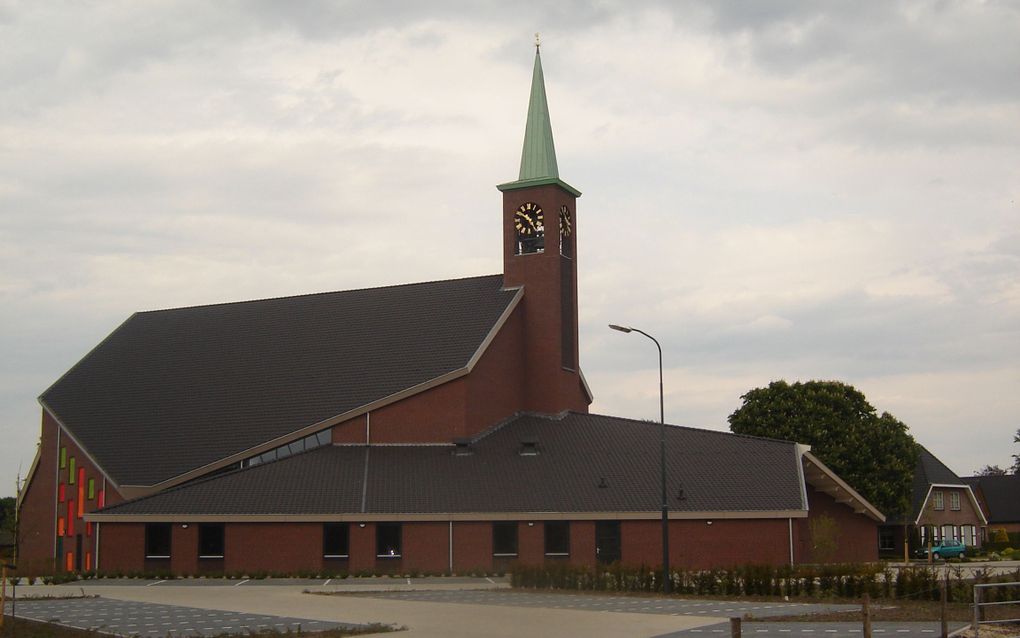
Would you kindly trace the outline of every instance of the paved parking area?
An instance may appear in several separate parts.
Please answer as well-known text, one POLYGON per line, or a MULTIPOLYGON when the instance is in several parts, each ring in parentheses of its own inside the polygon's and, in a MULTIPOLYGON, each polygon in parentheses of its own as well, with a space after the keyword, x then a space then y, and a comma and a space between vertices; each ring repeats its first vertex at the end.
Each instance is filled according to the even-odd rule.
MULTIPOLYGON (((860 623, 771 623, 743 622, 742 627, 742 635, 760 638, 861 638, 863 631, 860 623)), ((874 636, 890 638, 922 638, 940 635, 941 629, 939 622, 907 622, 885 623, 873 623, 872 632, 874 636)), ((707 638, 720 635, 729 635, 731 631, 729 623, 685 630, 656 638, 707 638)), ((966 626, 966 623, 949 623, 950 634, 966 626)))
MULTIPOLYGON (((226 633, 253 634, 265 630, 275 630, 280 632, 317 631, 339 627, 355 627, 351 624, 296 618, 211 610, 180 606, 99 598, 18 600, 17 616, 39 621, 57 623, 79 629, 93 630, 125 636, 202 636, 226 633)), ((10 605, 5 605, 5 613, 10 614, 10 605)))
POLYGON ((743 617, 746 613, 758 617, 779 616, 797 614, 831 612, 853 612, 861 610, 858 605, 723 601, 719 600, 694 600, 602 595, 463 590, 459 591, 423 591, 360 593, 355 595, 423 602, 480 604, 611 612, 720 617, 743 617))

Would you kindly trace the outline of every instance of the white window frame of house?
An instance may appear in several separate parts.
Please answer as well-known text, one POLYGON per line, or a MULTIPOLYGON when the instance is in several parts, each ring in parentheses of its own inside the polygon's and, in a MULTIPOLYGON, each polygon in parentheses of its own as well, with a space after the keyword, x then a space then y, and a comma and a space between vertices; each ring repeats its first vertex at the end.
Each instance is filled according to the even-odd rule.
POLYGON ((976 543, 975 525, 963 525, 961 534, 964 544, 969 547, 974 547, 976 543))
POLYGON ((942 539, 946 541, 951 540, 956 540, 958 537, 956 529, 956 526, 950 524, 946 524, 942 526, 942 539))
POLYGON ((944 496, 944 492, 940 490, 936 491, 933 491, 933 506, 935 510, 939 511, 943 511, 945 508, 944 496))
POLYGON ((954 511, 959 511, 961 508, 960 496, 959 492, 950 492, 950 509, 954 511))

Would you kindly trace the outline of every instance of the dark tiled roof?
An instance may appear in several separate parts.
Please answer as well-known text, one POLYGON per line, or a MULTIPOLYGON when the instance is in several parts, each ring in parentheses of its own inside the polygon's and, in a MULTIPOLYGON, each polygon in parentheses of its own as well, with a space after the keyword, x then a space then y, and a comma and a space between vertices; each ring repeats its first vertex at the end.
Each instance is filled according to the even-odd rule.
POLYGON ((910 523, 917 519, 929 490, 929 486, 933 484, 952 485, 964 485, 963 480, 958 476, 922 445, 918 445, 918 459, 914 474, 912 488, 912 515, 910 523))
POLYGON ((138 313, 132 316, 42 395, 41 399, 97 459, 100 465, 121 485, 151 485, 301 429, 464 367, 514 298, 514 291, 502 291, 502 275, 138 313))
POLYGON ((967 477, 963 480, 974 488, 979 488, 984 498, 984 502, 987 507, 987 519, 990 524, 1020 522, 1020 475, 998 476, 967 477))
MULTIPOLYGON (((659 424, 611 417, 570 413, 559 419, 522 415, 474 442, 472 455, 456 456, 450 446, 328 446, 299 455, 176 488, 149 497, 107 508, 103 514, 229 515, 254 514, 318 515, 367 513, 398 514, 497 512, 646 512, 659 510, 659 424), (519 455, 522 440, 536 439, 539 452, 535 457, 519 455)), ((719 432, 670 426, 667 439, 670 509, 685 511, 767 511, 803 509, 798 457, 793 443, 719 432)))

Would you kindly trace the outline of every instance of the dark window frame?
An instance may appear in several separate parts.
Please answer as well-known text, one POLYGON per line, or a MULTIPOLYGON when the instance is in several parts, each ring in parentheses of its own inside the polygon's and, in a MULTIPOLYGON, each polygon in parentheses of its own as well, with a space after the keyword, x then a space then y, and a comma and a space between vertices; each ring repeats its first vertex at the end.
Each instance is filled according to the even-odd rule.
POLYGON ((570 556, 570 521, 546 521, 544 524, 544 549, 545 556, 570 556))
POLYGON ((145 523, 145 543, 144 550, 146 559, 167 559, 171 558, 172 550, 172 523, 145 523))
POLYGON ((376 558, 381 559, 397 559, 402 558, 402 524, 398 522, 394 523, 376 523, 376 558), (391 553, 383 553, 383 545, 395 546, 395 552, 391 553), (394 544, 391 539, 384 539, 384 534, 396 533, 396 541, 394 544))
POLYGON ((349 558, 350 528, 349 523, 323 523, 323 557, 329 559, 349 558), (342 534, 342 541, 337 537, 342 534))
POLYGON ((518 522, 494 521, 492 525, 493 556, 498 557, 517 557, 519 554, 519 539, 518 522), (512 542, 509 540, 512 535, 512 542), (512 551, 505 551, 511 549, 512 545, 512 551))
POLYGON ((225 555, 225 526, 221 523, 205 523, 199 524, 198 535, 198 558, 203 560, 214 559, 223 559, 225 555), (218 535, 218 539, 209 535, 218 535))

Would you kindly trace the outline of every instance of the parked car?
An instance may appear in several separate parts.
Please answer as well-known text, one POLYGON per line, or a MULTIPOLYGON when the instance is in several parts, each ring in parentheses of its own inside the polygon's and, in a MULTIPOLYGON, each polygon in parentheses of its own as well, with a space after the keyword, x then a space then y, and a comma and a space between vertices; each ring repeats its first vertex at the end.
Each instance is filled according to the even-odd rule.
MULTIPOLYGON (((965 556, 966 546, 962 541, 956 540, 943 540, 932 544, 931 550, 933 559, 945 559, 965 556)), ((914 552, 918 557, 927 558, 928 554, 928 546, 923 546, 914 552)))

